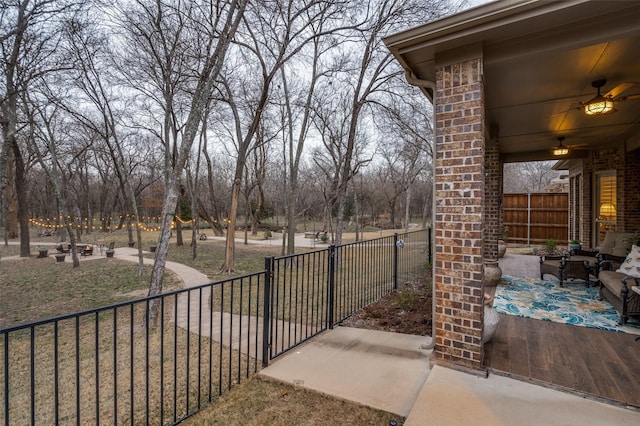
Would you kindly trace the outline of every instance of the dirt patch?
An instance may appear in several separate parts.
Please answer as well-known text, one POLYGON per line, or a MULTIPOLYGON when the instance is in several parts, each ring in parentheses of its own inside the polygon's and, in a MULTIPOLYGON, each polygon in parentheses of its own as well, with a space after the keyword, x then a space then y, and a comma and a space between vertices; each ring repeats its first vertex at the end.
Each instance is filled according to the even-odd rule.
POLYGON ((424 336, 431 335, 432 327, 432 310, 431 277, 430 272, 414 280, 403 285, 397 290, 358 311, 341 324, 350 327, 392 332, 424 336))

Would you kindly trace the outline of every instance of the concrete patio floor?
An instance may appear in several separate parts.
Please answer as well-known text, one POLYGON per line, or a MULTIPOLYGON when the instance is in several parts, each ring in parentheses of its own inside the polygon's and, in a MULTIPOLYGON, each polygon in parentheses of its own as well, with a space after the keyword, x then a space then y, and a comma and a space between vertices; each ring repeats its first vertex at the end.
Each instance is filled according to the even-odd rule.
MULTIPOLYGON (((404 424, 410 426, 437 425, 493 425, 583 425, 640 425, 640 412, 634 409, 610 405, 574 394, 493 374, 484 377, 440 366, 430 366, 429 359, 432 350, 423 349, 432 338, 343 327, 338 327, 328 331, 283 355, 261 372, 262 376, 397 414, 406 419, 404 424)), ((499 262, 505 276, 539 276, 538 256, 508 254, 499 262)))
POLYGON ((412 426, 433 425, 523 425, 640 425, 640 412, 606 404, 568 393, 492 374, 487 378, 439 366, 429 367, 430 350, 420 348, 431 338, 344 327, 337 327, 314 338, 273 361, 270 366, 259 373, 265 377, 393 413, 406 418, 404 425, 412 426))

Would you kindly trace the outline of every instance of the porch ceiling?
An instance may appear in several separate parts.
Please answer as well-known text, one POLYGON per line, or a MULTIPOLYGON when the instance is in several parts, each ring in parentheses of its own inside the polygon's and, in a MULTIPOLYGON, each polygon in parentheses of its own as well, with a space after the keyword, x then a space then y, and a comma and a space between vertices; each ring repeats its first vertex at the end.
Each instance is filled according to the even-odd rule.
MULTIPOLYGON (((557 137, 565 136, 563 144, 571 148, 570 158, 581 157, 589 149, 616 144, 625 143, 628 150, 640 148, 640 98, 615 103, 616 112, 605 116, 586 116, 580 106, 596 94, 592 81, 605 78, 607 82, 600 92, 605 93, 622 83, 631 83, 616 97, 640 94, 640 3, 629 1, 587 1, 541 2, 529 0, 505 0, 495 2, 385 38, 385 43, 404 68, 420 79, 435 81, 435 64, 444 64, 466 55, 468 51, 482 49, 484 62, 485 96, 487 120, 492 138, 498 138, 500 150, 506 162, 553 159, 552 148, 558 144, 557 137)), ((426 95, 432 98, 432 91, 423 88, 426 95)))

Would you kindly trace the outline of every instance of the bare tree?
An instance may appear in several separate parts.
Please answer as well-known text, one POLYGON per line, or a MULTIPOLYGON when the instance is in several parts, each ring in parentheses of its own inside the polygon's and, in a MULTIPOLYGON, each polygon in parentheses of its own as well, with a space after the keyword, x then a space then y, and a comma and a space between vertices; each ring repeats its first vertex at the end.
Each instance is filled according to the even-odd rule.
POLYGON ((332 88, 337 98, 331 103, 335 106, 328 111, 324 107, 323 118, 316 122, 320 132, 331 136, 323 141, 334 164, 334 199, 337 204, 336 233, 335 243, 341 244, 344 227, 344 215, 347 191, 352 178, 369 159, 365 157, 358 159, 359 153, 366 144, 363 139, 365 133, 361 127, 367 106, 374 101, 376 93, 385 90, 387 82, 400 72, 393 64, 392 56, 381 43, 381 32, 390 30, 408 10, 402 1, 368 1, 364 7, 358 5, 353 9, 351 19, 362 22, 351 34, 351 39, 354 44, 350 57, 353 61, 348 73, 343 73, 341 86, 332 88), (336 129, 326 132, 329 127, 337 127, 335 123, 340 123, 336 129))
POLYGON ((503 189, 505 193, 514 193, 521 192, 526 193, 539 192, 543 190, 545 186, 549 185, 553 179, 559 176, 560 172, 552 169, 555 161, 544 161, 540 162, 509 163, 504 165, 504 182, 503 189))
POLYGON ((63 143, 61 139, 65 129, 60 108, 53 104, 48 104, 42 101, 36 101, 30 98, 27 93, 23 93, 23 99, 24 109, 30 118, 29 123, 29 135, 30 147, 36 154, 39 162, 51 185, 60 215, 63 219, 63 226, 70 240, 70 251, 73 267, 77 268, 80 264, 76 247, 76 238, 74 230, 74 224, 66 218, 70 216, 66 200, 63 195, 64 191, 63 186, 68 180, 64 179, 63 165, 58 156, 58 152, 63 143), (46 154, 50 156, 49 161, 45 161, 46 154))
POLYGON ((234 271, 235 230, 238 208, 239 191, 248 154, 255 146, 255 135, 258 130, 272 90, 272 84, 280 71, 282 66, 293 58, 312 40, 318 36, 312 30, 311 25, 323 17, 322 12, 333 3, 325 0, 312 0, 305 3, 292 0, 280 0, 269 4, 254 4, 250 9, 250 13, 245 17, 242 35, 237 38, 238 54, 243 65, 238 64, 238 68, 247 68, 247 73, 241 83, 237 79, 242 77, 230 73, 222 80, 221 97, 229 106, 235 120, 233 140, 236 144, 236 163, 232 186, 228 228, 227 230, 225 262, 221 269, 222 273, 234 271), (259 81, 255 79, 255 75, 260 75, 259 81))
MULTIPOLYGON (((205 109, 209 103, 215 82, 223 66, 231 41, 234 37, 246 7, 247 0, 232 0, 227 6, 220 9, 211 9, 217 12, 210 36, 207 40, 205 55, 198 73, 198 77, 190 99, 189 113, 185 124, 180 147, 176 147, 177 154, 175 162, 167 173, 166 192, 161 217, 161 226, 154 265, 151 276, 149 295, 161 294, 162 285, 168 251, 171 227, 178 199, 180 178, 194 141, 198 134, 205 109)), ((155 309, 153 309, 152 322, 155 322, 155 309)), ((162 19, 161 13, 157 18, 162 19)))
MULTIPOLYGON (((71 20, 65 32, 68 48, 68 57, 73 59, 78 69, 70 71, 70 80, 73 81, 80 98, 72 97, 74 105, 67 104, 63 98, 57 101, 82 124, 99 136, 107 149, 114 166, 114 170, 124 201, 128 232, 132 233, 132 222, 137 225, 140 221, 140 217, 131 172, 127 164, 124 152, 123 130, 121 124, 120 112, 114 109, 114 105, 118 100, 114 93, 115 84, 107 78, 111 55, 108 49, 107 40, 97 35, 99 31, 91 23, 71 20), (132 216, 127 213, 132 212, 132 216)), ((141 230, 139 226, 135 226, 137 238, 139 275, 143 275, 144 271, 141 230)))
POLYGON ((342 21, 335 18, 341 17, 344 10, 344 5, 337 2, 329 8, 322 11, 322 18, 315 22, 310 26, 315 37, 311 40, 309 52, 309 74, 308 81, 304 81, 295 73, 288 73, 284 65, 281 69, 283 107, 282 111, 284 127, 283 131, 284 165, 285 194, 287 230, 287 253, 291 254, 295 253, 295 224, 297 216, 296 206, 299 193, 299 177, 301 160, 307 138, 312 125, 313 103, 319 81, 324 78, 328 78, 344 66, 345 60, 344 56, 335 53, 337 45, 347 40, 340 32, 347 29, 342 21), (290 80, 299 83, 300 88, 296 91, 291 88, 290 80))
MULTIPOLYGON (((397 168, 396 174, 388 169, 387 176, 396 186, 396 197, 404 193, 404 227, 408 229, 410 218, 410 210, 414 185, 420 174, 428 170, 433 158, 432 137, 433 133, 431 108, 428 108, 423 96, 417 89, 408 86, 403 82, 395 87, 392 94, 384 105, 380 104, 376 116, 376 123, 381 139, 378 145, 384 159, 391 168, 397 168)), ((433 192, 429 187, 428 192, 433 192)))
POLYGON ((9 204, 17 202, 14 209, 20 230, 20 256, 29 256, 29 228, 24 153, 16 137, 18 130, 20 96, 28 91, 33 81, 51 72, 65 67, 63 59, 55 49, 60 42, 61 33, 60 28, 64 21, 63 17, 76 12, 83 2, 59 0, 8 0, 3 2, 0 13, 0 47, 2 51, 2 60, 0 64, 3 77, 0 96, 0 125, 2 129, 2 141, 0 145, 0 206, 2 210, 3 229, 5 244, 8 243, 9 234, 8 229, 16 226, 11 224, 13 216, 9 214, 9 204), (9 165, 13 168, 14 173, 8 174, 9 165), (8 182, 8 177, 13 177, 13 182, 8 182))

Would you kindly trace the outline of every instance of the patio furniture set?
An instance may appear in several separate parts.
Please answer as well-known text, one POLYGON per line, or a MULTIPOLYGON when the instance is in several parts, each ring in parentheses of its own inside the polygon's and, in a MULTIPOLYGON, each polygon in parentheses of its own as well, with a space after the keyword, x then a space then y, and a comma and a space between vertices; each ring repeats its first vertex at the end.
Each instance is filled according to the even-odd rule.
MULTIPOLYGON (((77 249, 81 256, 89 256, 93 255, 93 245, 78 245, 77 249)), ((71 249, 71 243, 61 243, 56 246, 56 250, 57 250, 59 254, 66 254, 70 253, 71 249)))
POLYGON ((542 280, 545 274, 556 276, 560 282, 560 286, 564 286, 564 281, 577 279, 583 281, 588 288, 592 283, 599 286, 599 295, 601 300, 605 299, 609 301, 620 315, 619 324, 626 324, 630 316, 640 316, 640 247, 632 245, 631 240, 635 233, 608 232, 599 250, 595 251, 578 249, 559 256, 540 256, 540 275, 542 280))

